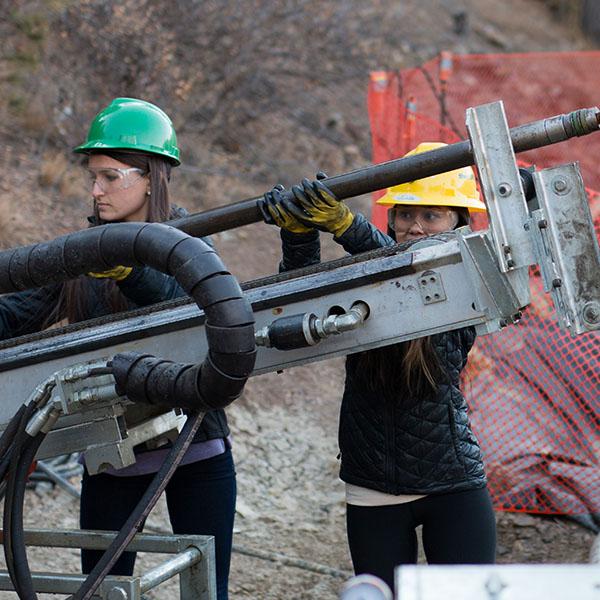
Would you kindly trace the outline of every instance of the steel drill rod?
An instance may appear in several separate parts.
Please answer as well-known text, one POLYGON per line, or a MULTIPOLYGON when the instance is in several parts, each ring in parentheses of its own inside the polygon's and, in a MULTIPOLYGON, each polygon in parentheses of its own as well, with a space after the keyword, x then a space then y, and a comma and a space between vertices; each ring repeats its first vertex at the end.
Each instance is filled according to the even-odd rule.
MULTIPOLYGON (((361 168, 351 172, 327 178, 322 181, 341 199, 357 196, 474 164, 471 142, 466 140, 424 153, 361 168)), ((597 131, 600 127, 600 109, 592 107, 528 123, 509 129, 514 152, 518 153, 542 147, 597 131)), ((258 203, 258 197, 211 209, 169 222, 172 226, 194 236, 204 236, 261 221, 262 217, 258 203)))

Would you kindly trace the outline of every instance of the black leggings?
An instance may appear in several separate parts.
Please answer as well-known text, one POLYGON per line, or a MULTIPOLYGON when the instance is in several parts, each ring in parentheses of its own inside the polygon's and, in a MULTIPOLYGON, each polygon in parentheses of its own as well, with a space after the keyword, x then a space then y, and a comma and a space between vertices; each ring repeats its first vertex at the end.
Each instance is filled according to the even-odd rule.
MULTIPOLYGON (((209 535, 215 536, 217 595, 218 600, 226 600, 231 551, 236 495, 235 471, 231 450, 226 450, 224 454, 178 467, 166 488, 166 497, 169 516, 174 533, 209 535)), ((90 476, 85 470, 82 485, 80 523, 81 529, 120 530, 152 480, 153 475, 122 477, 104 474, 90 476)), ((132 575, 136 553, 124 552, 110 572, 115 575, 132 575)), ((104 553, 85 549, 82 553, 82 573, 89 573, 104 553)))
POLYGON ((483 564, 495 562, 496 531, 494 514, 487 487, 469 491, 428 496, 415 501, 395 505, 370 507, 347 505, 347 530, 351 557, 356 574, 369 573, 378 576, 393 588, 393 573, 395 565, 416 564, 418 553, 416 527, 421 524, 423 544, 428 564, 483 564))

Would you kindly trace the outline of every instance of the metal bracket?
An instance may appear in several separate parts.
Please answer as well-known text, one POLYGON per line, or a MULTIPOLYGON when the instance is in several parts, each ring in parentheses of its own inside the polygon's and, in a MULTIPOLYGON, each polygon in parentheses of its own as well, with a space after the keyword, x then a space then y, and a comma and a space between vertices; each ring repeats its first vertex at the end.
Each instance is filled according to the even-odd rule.
POLYGON ((515 157, 503 104, 501 100, 473 108, 468 108, 466 112, 466 126, 469 134, 485 202, 488 209, 492 235, 503 272, 531 265, 534 261, 534 254, 529 237, 522 226, 528 217, 528 210, 524 192, 515 157))
POLYGON ((424 305, 445 301, 446 297, 441 276, 441 274, 431 270, 427 270, 420 274, 418 281, 422 300, 424 305))
POLYGON ((499 101, 466 110, 466 125, 470 139, 490 222, 490 230, 498 258, 501 272, 510 272, 511 284, 516 291, 521 307, 529 303, 528 267, 535 263, 535 256, 529 235, 524 229, 524 224, 528 218, 528 209, 517 165, 503 104, 499 101))
POLYGON ((485 334, 501 329, 510 323, 520 320, 522 306, 510 283, 508 276, 499 270, 497 257, 488 234, 478 232, 465 234, 459 230, 459 240, 464 265, 472 271, 470 281, 480 281, 482 286, 473 286, 477 296, 477 309, 485 311, 488 315, 489 321, 477 327, 478 333, 485 334), (484 298, 482 293, 484 288, 487 293, 484 298))
POLYGON ((573 163, 538 171, 533 174, 535 189, 540 208, 532 213, 531 219, 526 225, 532 237, 546 292, 551 292, 560 324, 570 330, 573 335, 600 329, 600 251, 594 228, 585 187, 577 164, 573 163))
MULTIPOLYGON (((55 385, 52 398, 59 401, 63 415, 74 414, 92 407, 96 409, 102 405, 111 406, 119 397, 115 390, 115 381, 111 374, 93 375, 92 370, 97 367, 106 367, 106 359, 100 359, 77 364, 56 373, 54 377, 55 385)), ((124 397, 122 401, 128 401, 124 397)))
POLYGON ((102 472, 109 466, 118 469, 135 463, 134 447, 144 442, 161 438, 175 437, 183 426, 187 418, 182 412, 174 409, 163 414, 152 417, 142 424, 132 427, 128 427, 124 436, 120 441, 89 447, 85 453, 86 467, 91 474, 102 472), (175 435, 170 436, 171 432, 175 435))

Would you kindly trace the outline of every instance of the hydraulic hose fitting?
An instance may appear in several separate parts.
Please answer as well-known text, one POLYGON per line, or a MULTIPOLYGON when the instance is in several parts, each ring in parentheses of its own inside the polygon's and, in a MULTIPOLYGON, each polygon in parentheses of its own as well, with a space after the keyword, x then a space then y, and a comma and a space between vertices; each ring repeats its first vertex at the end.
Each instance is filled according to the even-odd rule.
POLYGON ((71 383, 94 376, 98 370, 105 371, 109 371, 109 362, 106 360, 100 360, 87 363, 81 363, 68 368, 63 371, 61 377, 64 382, 71 383))
POLYGON ((47 434, 51 431, 59 417, 61 416, 62 412, 58 406, 53 406, 49 413, 48 417, 46 421, 42 426, 40 430, 43 434, 47 434))
POLYGON ((52 376, 43 382, 36 386, 34 390, 30 395, 25 404, 26 405, 34 404, 39 407, 44 406, 50 396, 52 389, 57 385, 52 376))
POLYGON ((323 339, 331 335, 337 335, 356 328, 369 317, 369 307, 365 302, 357 301, 348 312, 341 314, 332 314, 322 319, 318 318, 314 313, 302 313, 280 318, 256 332, 255 339, 257 346, 272 347, 281 350, 291 350, 315 345, 323 339))
POLYGON ((315 324, 315 328, 320 338, 324 338, 333 334, 339 334, 354 329, 360 324, 366 320, 369 314, 369 308, 367 304, 361 301, 359 301, 352 305, 349 311, 340 315, 330 315, 321 321, 319 318, 315 324))
POLYGON ((115 390, 115 383, 114 382, 110 384, 102 385, 82 389, 82 390, 73 392, 72 398, 72 402, 80 406, 94 406, 102 402, 108 401, 112 401, 119 397, 115 390))
POLYGON ((26 433, 32 438, 36 436, 39 432, 48 433, 52 428, 61 414, 61 410, 53 403, 49 403, 35 413, 28 423, 25 429, 26 433))
POLYGON ((316 323, 319 319, 312 313, 303 313, 280 318, 256 332, 255 336, 256 346, 272 347, 281 350, 288 350, 306 347, 317 344, 321 338, 318 334, 316 328, 316 323))

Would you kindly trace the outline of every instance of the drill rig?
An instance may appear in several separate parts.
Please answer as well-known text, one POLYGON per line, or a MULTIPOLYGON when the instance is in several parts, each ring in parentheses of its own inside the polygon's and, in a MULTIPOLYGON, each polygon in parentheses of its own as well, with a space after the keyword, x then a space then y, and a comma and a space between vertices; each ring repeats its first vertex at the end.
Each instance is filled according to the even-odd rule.
MULTIPOLYGON (((49 579, 31 574, 26 557, 27 536, 22 532, 22 501, 27 468, 31 460, 82 451, 91 474, 135 463, 134 446, 176 438, 169 456, 146 495, 119 535, 101 547, 109 547, 96 569, 86 578, 54 578, 54 587, 78 600, 91 597, 137 599, 156 574, 137 587, 106 577, 113 563, 134 537, 185 452, 205 411, 228 405, 241 394, 248 377, 472 325, 481 334, 491 334, 518 321, 530 301, 529 268, 538 264, 546 292, 551 294, 559 324, 575 335, 600 329, 600 254, 581 173, 576 162, 543 169, 518 169, 515 153, 599 131, 600 109, 583 109, 509 129, 501 101, 466 109, 467 141, 322 180, 341 199, 475 164, 488 213, 490 227, 484 231, 462 230, 405 246, 386 248, 239 285, 216 254, 197 237, 263 220, 257 197, 164 224, 115 224, 77 232, 49 242, 0 252, 0 293, 29 289, 117 265, 146 265, 173 275, 193 299, 162 304, 0 343, 0 384, 4 393, 0 414, 3 477, 8 472, 4 541, 10 580, 0 578, 1 589, 16 589, 20 597, 36 598, 34 589, 48 591, 49 579)), ((182 590, 182 598, 214 599, 215 589, 208 566, 202 583, 182 590)), ((188 565, 210 556, 210 548, 197 542, 195 558, 188 557, 188 565)), ((51 532, 29 532, 33 541, 51 532)))

